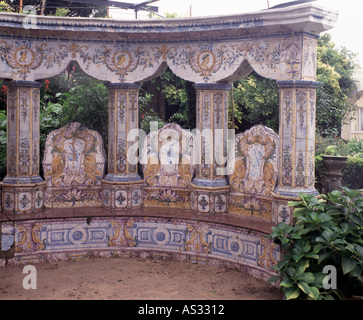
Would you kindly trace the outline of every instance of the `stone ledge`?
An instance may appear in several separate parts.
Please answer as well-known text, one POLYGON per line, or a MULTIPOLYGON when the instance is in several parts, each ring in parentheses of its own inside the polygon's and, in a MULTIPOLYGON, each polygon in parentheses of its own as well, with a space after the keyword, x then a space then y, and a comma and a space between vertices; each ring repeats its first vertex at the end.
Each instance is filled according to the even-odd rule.
POLYGON ((271 222, 260 219, 246 216, 231 214, 217 214, 213 215, 207 214, 197 214, 190 210, 184 210, 169 208, 147 208, 119 210, 111 210, 100 207, 96 208, 87 208, 45 209, 35 213, 24 214, 20 215, 0 213, 0 222, 9 222, 33 220, 56 219, 87 218, 91 219, 101 217, 131 217, 129 218, 138 217, 154 218, 181 219, 199 222, 213 223, 247 229, 269 234, 271 233, 271 228, 275 225, 271 222))

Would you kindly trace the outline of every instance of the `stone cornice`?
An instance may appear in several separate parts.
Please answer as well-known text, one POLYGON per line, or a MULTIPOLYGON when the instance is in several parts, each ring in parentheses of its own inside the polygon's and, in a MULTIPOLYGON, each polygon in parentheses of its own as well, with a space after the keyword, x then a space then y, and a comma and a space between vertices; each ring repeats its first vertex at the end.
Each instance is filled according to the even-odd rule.
POLYGON ((228 40, 269 36, 277 36, 304 33, 316 36, 334 26, 338 15, 336 11, 328 9, 315 3, 308 3, 302 5, 279 9, 265 10, 253 13, 224 16, 220 16, 196 18, 141 20, 124 21, 111 19, 71 18, 61 17, 34 16, 6 13, 0 13, 0 35, 10 37, 37 38, 67 40, 73 40, 77 37, 82 40, 103 41, 148 42, 178 42, 228 40))

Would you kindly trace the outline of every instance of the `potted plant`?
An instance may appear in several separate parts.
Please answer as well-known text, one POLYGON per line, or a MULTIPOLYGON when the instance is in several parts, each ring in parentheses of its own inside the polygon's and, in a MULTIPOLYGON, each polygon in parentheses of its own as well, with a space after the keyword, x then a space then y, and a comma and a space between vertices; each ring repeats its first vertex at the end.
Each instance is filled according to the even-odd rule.
POLYGON ((326 194, 335 190, 342 190, 342 180, 343 170, 346 165, 348 157, 339 155, 338 148, 339 147, 332 145, 325 148, 325 153, 322 157, 323 167, 324 171, 323 180, 323 193, 326 194))

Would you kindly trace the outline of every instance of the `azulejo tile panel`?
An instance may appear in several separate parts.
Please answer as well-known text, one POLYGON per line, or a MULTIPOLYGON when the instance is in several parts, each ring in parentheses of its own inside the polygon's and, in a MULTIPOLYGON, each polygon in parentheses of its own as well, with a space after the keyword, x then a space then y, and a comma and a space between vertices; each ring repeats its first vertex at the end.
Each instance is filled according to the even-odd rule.
POLYGON ((229 197, 230 199, 229 207, 228 212, 234 214, 249 216, 266 220, 272 221, 272 216, 273 212, 272 201, 273 201, 272 197, 263 197, 258 195, 250 194, 230 193, 229 197))
POLYGON ((268 128, 261 125, 256 125, 249 130, 236 136, 235 141, 235 168, 233 174, 228 178, 233 192, 256 194, 263 196, 270 196, 275 187, 278 174, 279 152, 279 139, 278 135, 268 128))
POLYGON ((4 252, 8 251, 13 245, 15 240, 14 236, 15 230, 13 223, 2 223, 0 226, 0 250, 4 252))
POLYGON ((178 261, 190 261, 207 263, 218 260, 222 265, 228 263, 238 265, 249 270, 251 274, 259 274, 267 277, 274 273, 270 267, 280 259, 280 249, 262 233, 235 227, 217 224, 179 219, 173 219, 134 217, 106 217, 89 220, 83 218, 44 220, 20 221, 13 223, 2 223, 1 234, 7 236, 2 238, 2 248, 7 249, 14 245, 14 256, 9 261, 10 265, 26 261, 47 261, 53 259, 70 259, 92 255, 109 255, 120 256, 138 254, 151 254, 156 258, 172 258, 178 261))
POLYGON ((1 200, 1 204, 2 210, 6 213, 13 213, 17 214, 32 213, 42 209, 43 208, 45 189, 45 182, 32 185, 22 184, 24 185, 19 185, 7 184, 2 184, 1 192, 2 194, 1 200))
POLYGON ((107 248, 109 239, 113 237, 112 230, 112 224, 109 222, 98 222, 89 224, 80 222, 74 222, 65 224, 61 223, 43 224, 34 226, 32 230, 33 237, 37 243, 43 243, 45 251, 64 250, 75 249, 79 247, 85 249, 107 248))
POLYGON ((197 213, 202 214, 212 214, 210 215, 227 213, 228 209, 229 195, 228 191, 227 191, 229 187, 211 188, 204 188, 199 186, 191 185, 191 209, 197 213))
POLYGON ((212 243, 212 254, 223 257, 227 259, 238 260, 242 259, 244 263, 256 265, 258 258, 262 253, 262 243, 260 237, 245 235, 241 235, 236 232, 227 231, 222 229, 209 229, 208 234, 208 242, 212 243))
POLYGON ((4 39, 0 44, 0 58, 4 66, 4 77, 30 81, 53 76, 62 72, 71 60, 76 60, 84 71, 98 79, 115 83, 132 83, 139 82, 151 77, 157 73, 162 63, 166 62, 173 71, 182 78, 196 83, 234 82, 239 70, 246 60, 260 74, 268 78, 284 80, 300 80, 304 77, 310 79, 315 77, 316 61, 314 39, 304 41, 303 36, 276 36, 271 38, 240 39, 233 41, 226 41, 152 44, 130 43, 108 43, 100 41, 84 41, 81 45, 71 41, 64 41, 44 40, 40 38, 36 40, 4 39), (302 56, 305 47, 305 61, 302 56))
POLYGON ((82 185, 91 186, 100 185, 100 182, 104 175, 105 163, 105 156, 103 148, 103 142, 101 136, 96 132, 83 127, 78 123, 71 123, 65 127, 55 130, 49 134, 46 141, 45 152, 43 163, 45 179, 49 187, 70 187, 76 185, 82 185))
POLYGON ((189 187, 195 171, 196 153, 195 147, 196 143, 196 137, 189 131, 185 130, 180 126, 176 124, 166 124, 163 128, 156 132, 149 133, 145 140, 142 157, 143 170, 146 186, 153 187, 163 187, 184 188, 189 187))
POLYGON ((235 150, 234 159, 230 158, 230 162, 235 164, 233 173, 229 176, 230 190, 231 192, 229 196, 230 201, 228 211, 230 213, 251 216, 271 221, 272 219, 272 193, 275 188, 278 177, 279 163, 279 136, 273 130, 261 125, 256 125, 249 130, 236 136, 235 141, 235 150))
POLYGON ((96 132, 83 127, 78 123, 72 123, 64 127, 56 130, 48 135, 45 148, 45 154, 43 162, 44 174, 47 185, 45 204, 46 208, 78 207, 83 206, 88 206, 92 207, 102 206, 102 196, 101 181, 104 175, 105 165, 105 156, 103 148, 103 142, 101 136, 96 132))
POLYGON ((158 131, 149 133, 145 140, 142 156, 143 172, 145 181, 144 196, 144 207, 169 207, 183 209, 190 209, 190 184, 195 172, 195 162, 196 156, 194 147, 196 143, 195 137, 190 131, 184 130, 177 124, 168 124, 158 131))
POLYGON ((134 209, 140 208, 144 206, 144 202, 143 189, 144 181, 116 182, 107 181, 103 180, 102 183, 102 206, 113 210, 134 209))
POLYGON ((143 187, 144 199, 144 207, 166 207, 184 209, 191 209, 191 205, 190 201, 191 191, 185 188, 166 188, 168 187, 163 188, 159 187, 160 188, 155 188, 143 187))

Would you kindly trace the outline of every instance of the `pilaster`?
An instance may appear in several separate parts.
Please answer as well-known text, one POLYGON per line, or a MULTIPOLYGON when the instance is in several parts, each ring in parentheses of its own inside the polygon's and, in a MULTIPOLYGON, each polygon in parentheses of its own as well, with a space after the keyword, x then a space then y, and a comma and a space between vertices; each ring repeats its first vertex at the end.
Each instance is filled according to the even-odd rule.
POLYGON ((197 163, 195 177, 191 185, 192 189, 192 208, 199 213, 207 213, 211 214, 218 213, 226 213, 228 201, 228 183, 226 170, 228 157, 227 153, 228 141, 228 105, 229 93, 232 87, 231 84, 195 84, 197 100, 197 114, 196 118, 197 126, 196 130, 197 150, 197 163))
POLYGON ((43 199, 44 183, 39 174, 39 143, 40 135, 39 128, 40 96, 40 88, 41 84, 38 82, 14 81, 10 81, 6 83, 8 89, 7 104, 7 174, 2 183, 2 208, 4 212, 21 213, 32 212, 43 208, 43 199))
POLYGON ((141 186, 143 182, 138 174, 138 155, 134 152, 129 152, 131 148, 138 142, 137 134, 132 138, 132 134, 136 132, 139 127, 139 92, 141 85, 133 83, 113 83, 108 85, 109 98, 108 105, 109 112, 108 141, 108 173, 102 182, 103 188, 103 202, 104 206, 112 209, 132 208, 142 206, 142 195, 141 186))
POLYGON ((291 214, 285 213, 288 209, 286 205, 288 201, 299 197, 299 194, 319 194, 315 188, 315 142, 316 120, 316 90, 321 83, 311 81, 282 81, 277 82, 279 90, 280 102, 280 156, 278 186, 274 191, 276 208, 280 208, 275 213, 275 222, 285 221, 291 219, 291 214))

